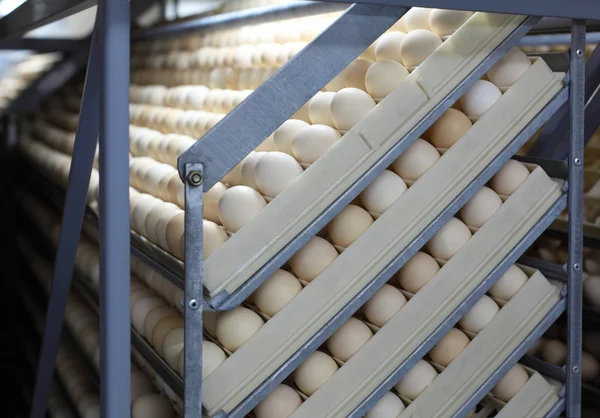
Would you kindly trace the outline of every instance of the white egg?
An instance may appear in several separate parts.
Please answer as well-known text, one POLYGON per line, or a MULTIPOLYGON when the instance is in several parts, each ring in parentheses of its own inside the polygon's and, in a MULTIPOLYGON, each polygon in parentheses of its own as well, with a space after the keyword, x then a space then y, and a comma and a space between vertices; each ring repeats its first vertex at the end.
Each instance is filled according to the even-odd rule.
POLYGON ((311 125, 303 121, 295 119, 289 119, 283 123, 280 127, 275 130, 273 134, 273 139, 275 147, 278 151, 283 152, 293 156, 292 147, 293 140, 297 132, 311 125))
POLYGON ((154 393, 142 396, 135 401, 132 405, 132 411, 131 409, 132 418, 175 418, 175 413, 170 403, 166 398, 159 394, 154 393))
POLYGON ((600 372, 600 363, 590 354, 584 351, 582 353, 581 372, 582 380, 585 382, 591 382, 595 380, 598 376, 600 372))
POLYGON ((402 64, 402 60, 400 54, 400 48, 405 37, 406 33, 398 31, 392 31, 384 34, 377 40, 375 51, 377 61, 388 60, 394 61, 402 64))
POLYGON ((219 315, 219 312, 213 311, 204 311, 203 314, 203 325, 204 329, 208 332, 209 335, 216 338, 216 322, 219 315))
POLYGON ((203 214, 204 218, 208 220, 216 223, 220 223, 218 208, 218 204, 220 199, 227 189, 227 187, 222 182, 217 182, 208 191, 204 193, 203 210, 203 214))
POLYGON ((479 333, 493 318, 500 310, 497 304, 488 295, 483 295, 459 321, 459 325, 465 330, 474 333, 479 333))
POLYGON ((215 223, 207 220, 203 220, 203 258, 206 259, 224 243, 228 238, 227 234, 223 228, 215 223))
POLYGON ((425 360, 421 359, 396 383, 394 387, 399 394, 411 400, 415 400, 433 381, 438 376, 437 372, 433 366, 425 360))
POLYGON ((393 162, 391 167, 393 171, 405 180, 411 180, 416 181, 420 177, 440 158, 440 154, 433 146, 423 139, 419 138, 410 146, 393 162))
POLYGON ((434 257, 444 260, 448 260, 461 249, 464 244, 470 239, 472 235, 468 227, 462 222, 456 218, 451 218, 431 239, 426 245, 427 251, 434 257))
POLYGON ((203 380, 207 377, 220 365, 227 359, 226 355, 224 351, 217 345, 212 342, 208 341, 202 341, 202 378, 203 380))
POLYGON ((422 29, 417 29, 408 33, 401 44, 400 55, 402 62, 406 67, 417 67, 424 61, 443 43, 440 37, 428 30, 422 29))
POLYGON ((300 279, 310 283, 313 280, 338 256, 337 250, 326 240, 320 237, 316 236, 310 239, 307 244, 298 251, 289 261, 290 267, 295 275, 300 279))
POLYGON ((183 210, 171 218, 168 223, 166 229, 166 240, 167 246, 166 250, 170 252, 178 258, 183 260, 183 253, 181 250, 181 240, 184 234, 185 222, 184 223, 185 214, 183 210))
POLYGON ((440 365, 446 367, 463 351, 470 342, 468 337, 465 333, 453 327, 447 334, 443 336, 437 344, 429 351, 428 355, 431 359, 431 360, 440 365))
POLYGON ((407 261, 403 267, 396 273, 396 277, 402 288, 413 294, 418 292, 440 269, 440 267, 436 260, 428 254, 420 251, 418 251, 411 259, 407 261))
POLYGON ((478 80, 460 99, 460 104, 466 115, 474 118, 478 118, 484 115, 502 95, 501 91, 495 85, 488 81, 484 80, 478 80))
POLYGON ((381 214, 385 212, 408 188, 402 178, 393 172, 388 170, 384 170, 360 195, 361 201, 367 210, 372 213, 381 214))
POLYGON ((427 131, 430 142, 437 148, 450 148, 462 137, 463 137, 472 126, 472 123, 468 116, 456 109, 451 108, 442 114, 442 115, 427 131))
POLYGON ((326 343, 329 352, 336 358, 342 361, 348 361, 373 335, 373 334, 369 327, 363 322, 356 318, 351 317, 335 332, 329 338, 326 343))
POLYGON ((280 384, 259 403, 254 409, 254 415, 258 418, 287 418, 301 405, 302 401, 299 394, 295 390, 284 384, 280 384))
POLYGON ((174 316, 180 316, 179 312, 172 308, 163 304, 162 306, 158 306, 152 309, 144 319, 143 330, 143 334, 148 340, 152 340, 152 332, 157 323, 163 319, 167 317, 174 316))
POLYGON ((400 398, 391 392, 387 392, 365 415, 366 418, 396 418, 405 408, 405 406, 400 398))
POLYGON ((151 310, 159 306, 166 306, 162 298, 155 296, 140 299, 132 306, 131 311, 131 315, 132 323, 135 329, 140 333, 144 333, 144 322, 147 316, 151 310))
POLYGON ((252 188, 256 190, 260 190, 259 189, 255 179, 255 168, 258 162, 263 155, 265 155, 265 152, 256 152, 252 151, 248 156, 246 156, 242 162, 241 171, 242 176, 244 185, 252 188))
POLYGON ((331 103, 335 94, 334 92, 319 92, 309 101, 308 110, 310 119, 312 124, 326 125, 331 127, 335 127, 331 112, 331 103))
POLYGON ((315 351, 294 371, 293 376, 294 381, 299 389, 306 395, 309 396, 315 392, 338 370, 338 366, 334 359, 320 351, 315 351))
POLYGON ((596 275, 600 274, 600 251, 592 250, 585 256, 584 263, 584 267, 587 272, 591 274, 596 275))
POLYGON ((231 352, 235 352, 239 348, 259 330, 264 324, 262 318, 252 310, 242 307, 238 307, 233 310, 221 312, 217 318, 216 325, 216 331, 217 337, 220 343, 231 352))
POLYGON ((374 62, 370 60, 359 59, 352 62, 346 69, 346 83, 345 87, 350 88, 355 88, 366 92, 365 80, 365 76, 367 71, 374 62))
POLYGON ((492 394, 498 399, 504 402, 509 402, 515 395, 525 384, 529 378, 529 376, 524 368, 519 364, 515 364, 501 380, 496 384, 492 390, 492 394))
POLYGON ((432 9, 429 18, 429 24, 431 31, 440 36, 450 36, 472 16, 473 12, 469 11, 438 9, 432 9))
POLYGON ((225 191, 219 202, 219 217, 225 229, 235 232, 242 228, 245 224, 252 220, 266 206, 266 202, 262 196, 255 190, 246 186, 235 186, 225 191))
POLYGON ((378 291, 363 305, 362 310, 365 316, 370 323, 378 327, 383 327, 407 302, 406 298, 400 290, 388 284, 384 284, 382 288, 378 291))
POLYGON ((152 345, 160 356, 164 357, 163 347, 163 343, 167 334, 176 329, 184 329, 184 322, 183 317, 179 316, 173 316, 171 317, 167 317, 157 322, 152 332, 152 345))
POLYGON ((526 166, 515 160, 510 160, 491 178, 489 185, 494 191, 500 195, 510 196, 525 180, 528 177, 530 173, 526 166))
POLYGON ((272 198, 276 196, 292 183, 303 171, 302 167, 294 158, 287 154, 282 152, 275 151, 266 153, 259 160, 255 168, 255 174, 256 182, 259 187, 261 192, 265 195, 272 198))
POLYGON ((346 69, 344 69, 329 82, 324 88, 325 91, 330 92, 336 92, 341 90, 346 87, 346 69))
POLYGON ((511 265, 508 269, 489 290, 489 294, 494 297, 502 300, 509 301, 519 290, 525 283, 528 277, 517 265, 511 265))
POLYGON ((162 350, 164 359, 171 368, 176 369, 178 362, 179 355, 183 351, 184 347, 184 336, 185 332, 183 328, 177 328, 172 330, 166 334, 163 340, 162 350))
POLYGON ((143 373, 138 369, 136 368, 131 370, 131 402, 133 403, 140 397, 147 394, 154 392, 154 388, 150 379, 143 373))
POLYGON ((542 347, 545 343, 546 342, 546 338, 542 336, 542 337, 538 338, 526 353, 526 355, 538 357, 541 349, 542 347))
POLYGON ((460 217, 467 225, 478 228, 482 226, 499 209, 502 204, 501 198, 491 189, 484 186, 460 209, 460 217))
POLYGON ((412 7, 406 13, 403 18, 405 25, 408 31, 414 31, 419 29, 430 30, 429 22, 430 14, 432 9, 417 7, 412 7))
POLYGON ((344 130, 349 130, 369 113, 374 108, 376 104, 372 97, 365 92, 356 88, 344 88, 336 93, 331 103, 332 118, 337 129, 344 130))
POLYGON ((221 181, 231 186, 242 185, 243 185, 243 178, 241 174, 241 173, 242 162, 238 163, 234 168, 223 177, 221 181))
POLYGON ((286 305, 302 290, 302 286, 298 280, 289 272, 282 270, 277 270, 274 274, 265 281, 254 293, 252 299, 258 309, 265 314, 272 317, 286 305))
POLYGON ((512 47, 487 73, 488 79, 494 84, 499 87, 506 87, 511 86, 532 66, 530 59, 522 50, 517 47, 512 47))
POLYGON ((315 124, 302 129, 296 133, 295 137, 292 143, 292 149, 294 157, 301 163, 308 164, 314 163, 317 159, 326 153, 341 138, 341 134, 331 126, 315 124))
POLYGON ((401 64, 395 61, 386 60, 376 62, 370 66, 365 75, 365 84, 367 92, 374 98, 381 99, 385 97, 390 93, 408 77, 409 73, 407 69, 401 64))
POLYGON ((373 223, 373 219, 367 211, 358 206, 350 204, 343 209, 327 226, 328 233, 333 242, 337 245, 345 248, 349 246, 373 223))
POLYGON ((583 283, 583 292, 585 299, 591 303, 595 307, 600 307, 600 276, 589 276, 583 283))
POLYGON ((552 339, 545 342, 541 349, 541 357, 543 360, 556 366, 562 367, 566 363, 567 353, 567 347, 564 342, 557 339, 552 339))

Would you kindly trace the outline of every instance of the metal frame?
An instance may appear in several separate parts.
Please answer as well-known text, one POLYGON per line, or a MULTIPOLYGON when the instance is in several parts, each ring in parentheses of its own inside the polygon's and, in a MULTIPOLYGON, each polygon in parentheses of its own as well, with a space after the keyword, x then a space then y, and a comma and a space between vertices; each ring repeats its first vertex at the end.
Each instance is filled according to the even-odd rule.
MULTIPOLYGON (((102 393, 103 417, 127 416, 129 412, 129 355, 131 340, 128 303, 130 238, 127 182, 122 180, 128 178, 127 142, 122 140, 128 134, 129 14, 129 3, 125 0, 101 0, 99 7, 71 174, 79 179, 79 186, 70 177, 53 287, 48 314, 56 321, 48 321, 41 363, 31 417, 42 416, 56 349, 52 348, 64 315, 61 297, 68 290, 73 269, 75 235, 79 235, 85 202, 82 177, 89 176, 92 165, 88 155, 99 132, 101 155, 101 215, 99 223, 101 242, 102 393)), ((202 314, 205 309, 202 281, 202 230, 191 226, 200 223, 202 216, 203 191, 208 189, 388 28, 405 12, 407 5, 561 17, 572 19, 600 19, 600 9, 586 0, 530 0, 518 2, 463 0, 363 0, 352 6, 328 29, 277 73, 179 159, 179 171, 186 184, 185 355, 185 416, 199 416, 201 409, 201 366, 202 314), (322 59, 322 53, 327 44, 340 46, 329 60, 322 59), (286 95, 279 100, 273 99, 280 83, 287 85, 286 95)), ((580 411, 582 204, 583 146, 592 122, 584 126, 584 68, 585 26, 583 21, 574 21, 572 35, 553 36, 552 43, 571 39, 570 106, 563 111, 570 118, 569 181, 569 241, 568 288, 569 354, 565 404, 568 416, 578 416, 580 411)), ((342 4, 293 4, 195 19, 133 33, 132 40, 141 40, 245 23, 300 16, 347 8, 342 4)), ((0 22, 0 40, 19 36, 27 31, 95 4, 89 0, 29 0, 0 22), (41 5, 48 5, 40 14, 32 13, 41 5)), ((410 252, 404 251, 350 304, 283 367, 230 415, 237 416, 247 412, 297 365, 302 354, 312 351, 382 283, 389 272, 400 265, 410 252)), ((71 54, 12 103, 6 114, 35 109, 46 95, 63 85, 86 62, 88 41, 81 41, 71 54)), ((419 237, 420 243, 429 236, 471 196, 518 148, 567 98, 564 89, 536 119, 419 237)), ((265 276, 312 235, 313 229, 324 224, 385 165, 384 159, 373 168, 306 230, 298 240, 260 273, 265 276)), ((212 302, 220 308, 234 308, 251 289, 247 287, 240 292, 212 302)), ((565 203, 563 197, 529 234, 537 236, 565 203)), ((506 265, 502 262, 474 295, 481 294, 506 265)), ((476 299, 472 294, 446 322, 447 326, 476 299)), ((53 41, 21 41, 6 45, 48 45, 53 41)), ((507 258, 513 263, 525 248, 522 243, 507 258)), ((590 116, 600 112, 598 102, 590 101, 590 116)), ((546 38, 529 36, 522 44, 537 43, 546 38)), ((473 81, 487 69, 483 66, 468 79, 473 81)), ((159 260, 152 267, 168 272, 159 260)), ((147 262, 153 261, 152 256, 140 251, 147 262)), ((423 124, 411 133, 418 137, 423 124)), ((169 279, 184 284, 176 274, 169 279)), ((336 0, 340 3, 352 3, 356 0, 336 0)), ((514 44, 524 33, 514 35, 514 44)), ((493 377, 500 378, 501 369, 493 377)))

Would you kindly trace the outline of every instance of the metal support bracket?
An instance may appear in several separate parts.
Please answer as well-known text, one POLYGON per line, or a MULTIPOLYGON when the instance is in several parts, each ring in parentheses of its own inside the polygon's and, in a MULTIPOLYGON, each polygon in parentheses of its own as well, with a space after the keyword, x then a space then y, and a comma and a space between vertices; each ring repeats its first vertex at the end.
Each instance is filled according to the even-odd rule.
POLYGON ((86 204, 89 182, 92 170, 98 134, 98 98, 100 94, 99 77, 99 53, 98 48, 91 47, 88 70, 83 94, 82 105, 69 175, 53 279, 49 300, 41 354, 38 368, 31 418, 41 418, 45 416, 47 399, 53 375, 54 366, 60 340, 67 299, 71 284, 77 247, 81 230, 86 204))
POLYGON ((584 142, 585 82, 585 45, 586 31, 585 20, 574 20, 572 25, 571 56, 570 113, 570 125, 569 176, 568 207, 569 217, 569 230, 568 293, 568 353, 566 365, 567 369, 567 389, 566 405, 568 417, 579 417, 581 409, 581 368, 582 346, 582 289, 583 237, 583 164, 584 142))
POLYGON ((204 172, 202 163, 186 164, 184 180, 185 186, 185 289, 184 310, 185 320, 184 343, 184 414, 186 418, 198 417, 202 408, 202 354, 204 301, 203 296, 203 214, 204 172))

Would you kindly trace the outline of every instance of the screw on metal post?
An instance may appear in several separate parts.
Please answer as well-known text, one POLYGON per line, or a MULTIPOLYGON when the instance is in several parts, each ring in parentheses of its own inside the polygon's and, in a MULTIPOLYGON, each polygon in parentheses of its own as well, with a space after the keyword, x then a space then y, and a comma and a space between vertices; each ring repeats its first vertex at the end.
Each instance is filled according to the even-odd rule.
POLYGON ((583 50, 579 49, 576 51, 576 55, 579 57, 582 57, 584 53, 583 54, 583 50))
POLYGON ((199 305, 198 301, 195 299, 191 299, 188 305, 190 309, 194 310, 198 309, 199 305))
POLYGON ((203 176, 201 172, 197 171, 193 171, 189 173, 187 178, 188 182, 191 186, 198 186, 202 184, 203 180, 203 176))
POLYGON ((578 366, 574 366, 572 369, 573 374, 574 373, 578 373, 580 369, 579 368, 578 366))
POLYGON ((580 264, 576 263, 573 265, 573 269, 576 271, 579 271, 581 268, 580 264))
POLYGON ((582 162, 580 158, 576 158, 574 159, 574 163, 576 166, 580 166, 582 162))

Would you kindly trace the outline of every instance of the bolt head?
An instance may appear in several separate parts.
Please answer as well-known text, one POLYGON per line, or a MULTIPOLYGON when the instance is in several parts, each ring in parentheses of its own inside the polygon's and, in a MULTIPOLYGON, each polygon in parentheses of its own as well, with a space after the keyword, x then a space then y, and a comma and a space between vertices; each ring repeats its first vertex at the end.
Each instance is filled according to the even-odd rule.
POLYGON ((197 171, 193 171, 188 174, 187 178, 188 182, 191 186, 198 186, 202 184, 203 178, 203 176, 201 172, 197 171))

